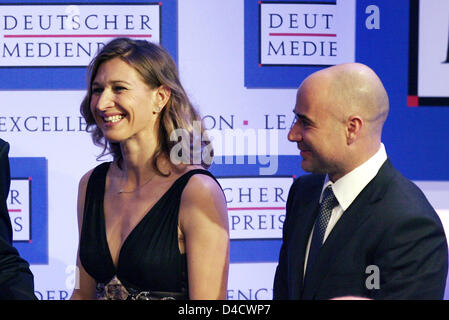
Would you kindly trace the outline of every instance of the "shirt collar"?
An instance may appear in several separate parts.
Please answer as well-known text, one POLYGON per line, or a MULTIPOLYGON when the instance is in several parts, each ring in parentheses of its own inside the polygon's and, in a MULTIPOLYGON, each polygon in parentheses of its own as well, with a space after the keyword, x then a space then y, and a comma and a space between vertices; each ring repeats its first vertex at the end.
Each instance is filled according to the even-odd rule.
POLYGON ((348 208, 358 195, 365 187, 377 174, 383 164, 387 160, 387 156, 384 144, 381 143, 379 150, 368 160, 339 179, 334 183, 330 182, 328 175, 326 175, 320 199, 321 201, 324 189, 329 185, 332 185, 332 189, 336 198, 337 198, 339 205, 343 208, 344 212, 348 208))

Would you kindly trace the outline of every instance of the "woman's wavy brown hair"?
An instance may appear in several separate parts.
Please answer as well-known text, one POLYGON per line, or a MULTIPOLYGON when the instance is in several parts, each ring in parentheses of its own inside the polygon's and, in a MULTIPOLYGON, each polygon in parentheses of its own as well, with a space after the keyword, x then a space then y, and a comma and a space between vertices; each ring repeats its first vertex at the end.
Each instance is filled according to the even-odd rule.
MULTIPOLYGON (((160 46, 143 40, 134 40, 127 38, 116 38, 104 46, 88 66, 88 91, 80 106, 80 111, 87 124, 86 130, 91 133, 94 144, 103 147, 103 151, 97 159, 109 154, 113 156, 114 161, 121 167, 123 159, 120 144, 107 141, 102 132, 97 126, 90 108, 92 83, 100 66, 105 62, 118 57, 134 68, 142 77, 144 81, 150 88, 154 89, 163 85, 169 88, 171 92, 169 100, 158 116, 157 126, 159 126, 157 142, 152 165, 157 172, 164 175, 158 167, 158 159, 163 155, 170 159, 170 150, 179 141, 172 141, 169 135, 177 129, 182 129, 190 135, 190 152, 193 145, 193 125, 195 120, 201 123, 201 149, 207 146, 212 157, 213 150, 200 119, 201 118, 189 100, 180 82, 177 67, 169 53, 160 46)), ((209 168, 210 164, 201 160, 201 165, 205 168, 209 168)))

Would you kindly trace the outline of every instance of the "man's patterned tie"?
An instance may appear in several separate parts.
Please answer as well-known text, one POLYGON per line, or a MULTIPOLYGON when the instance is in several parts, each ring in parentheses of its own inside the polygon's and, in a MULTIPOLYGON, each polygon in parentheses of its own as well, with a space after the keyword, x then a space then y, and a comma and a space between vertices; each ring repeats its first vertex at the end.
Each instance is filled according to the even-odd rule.
POLYGON ((310 246, 307 264, 306 273, 306 278, 309 273, 310 276, 310 271, 313 267, 323 242, 324 237, 327 226, 330 219, 333 208, 339 204, 332 190, 332 186, 330 185, 323 191, 323 198, 319 208, 319 212, 316 220, 314 225, 314 229, 310 246))

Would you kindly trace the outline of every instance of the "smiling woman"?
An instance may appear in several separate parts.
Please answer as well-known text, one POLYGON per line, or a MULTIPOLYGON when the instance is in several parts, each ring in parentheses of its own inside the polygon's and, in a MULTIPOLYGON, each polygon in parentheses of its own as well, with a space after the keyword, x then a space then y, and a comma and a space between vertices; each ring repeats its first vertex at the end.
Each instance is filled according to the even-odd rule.
MULTIPOLYGON (((180 82, 176 66, 169 54, 159 46, 145 41, 118 38, 106 45, 89 66, 88 92, 81 105, 81 111, 95 144, 102 146, 103 150, 99 157, 111 153, 114 161, 101 164, 84 175, 80 182, 78 200, 78 215, 80 238, 77 264, 79 268, 79 288, 74 291, 71 299, 224 299, 226 295, 229 259, 229 237, 227 211, 224 193, 215 178, 206 170, 208 165, 204 163, 197 165, 187 163, 175 164, 170 157, 171 148, 178 142, 170 140, 170 134, 175 130, 182 129, 192 137, 194 122, 200 122, 201 118, 192 106, 180 82)), ((203 147, 208 146, 205 138, 203 147)))
POLYGON ((96 124, 108 141, 118 143, 122 140, 144 138, 153 139, 158 132, 154 132, 156 119, 154 109, 161 109, 166 104, 171 92, 163 86, 153 89, 146 84, 136 70, 127 63, 119 58, 115 58, 103 63, 99 68, 92 85, 92 92, 90 106, 96 124))

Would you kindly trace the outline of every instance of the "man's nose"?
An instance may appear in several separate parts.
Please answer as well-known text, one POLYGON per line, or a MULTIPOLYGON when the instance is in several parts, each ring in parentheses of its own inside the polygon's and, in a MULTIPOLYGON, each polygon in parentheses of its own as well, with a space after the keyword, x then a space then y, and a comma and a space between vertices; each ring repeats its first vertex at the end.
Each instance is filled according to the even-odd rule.
POLYGON ((297 142, 302 140, 302 136, 300 127, 299 127, 298 123, 295 123, 291 128, 288 134, 288 140, 292 142, 297 142))

